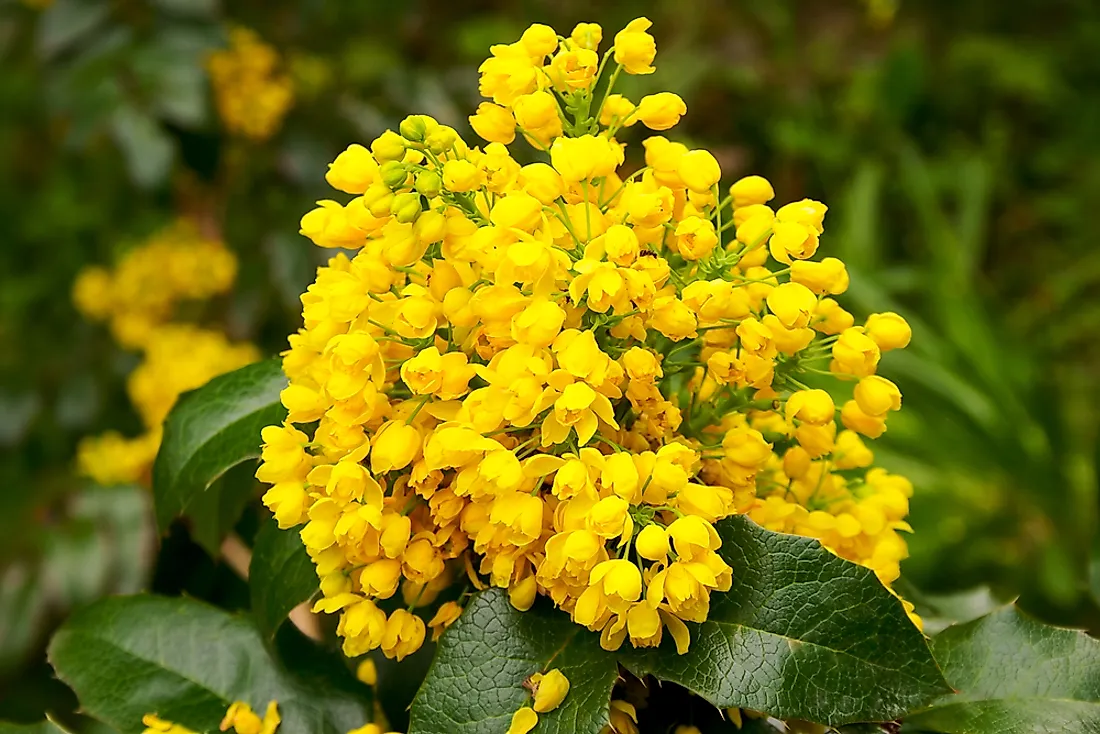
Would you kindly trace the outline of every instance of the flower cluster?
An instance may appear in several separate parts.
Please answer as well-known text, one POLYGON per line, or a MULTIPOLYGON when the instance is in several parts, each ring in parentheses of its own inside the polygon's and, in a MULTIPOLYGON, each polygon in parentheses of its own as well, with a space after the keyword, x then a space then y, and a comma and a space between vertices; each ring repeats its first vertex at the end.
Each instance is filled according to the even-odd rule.
POLYGON ((540 594, 600 636, 604 648, 658 645, 666 628, 681 652, 690 644, 686 623, 707 619, 711 592, 729 590, 732 571, 719 555, 718 519, 745 512, 770 527, 820 538, 829 548, 893 581, 902 555, 909 483, 875 468, 863 437, 878 437, 901 398, 894 384, 874 374, 882 353, 908 343, 909 327, 895 314, 877 314, 859 326, 834 298, 849 285, 845 266, 833 257, 815 260, 827 207, 807 199, 772 209, 773 187, 757 175, 740 179, 722 196, 720 163, 711 154, 653 134, 642 142, 644 160, 630 163, 617 134, 634 125, 667 131, 687 112, 683 100, 668 91, 632 101, 613 92, 618 75, 651 73, 656 50, 647 19, 630 22, 601 57, 599 25, 582 23, 563 39, 547 26, 533 25, 514 44, 495 46, 480 70, 484 102, 470 121, 487 145, 471 148, 453 129, 425 116, 411 116, 367 146, 352 145, 331 164, 326 180, 351 200, 322 202, 302 218, 301 231, 319 246, 340 249, 302 297, 304 324, 284 354, 286 424, 266 428, 259 479, 272 485, 264 499, 283 529, 298 526, 321 581, 317 610, 341 613, 338 630, 351 657, 376 649, 399 659, 420 647, 427 629, 417 610, 455 586, 428 624, 437 633, 461 614, 460 588, 506 587, 513 605, 526 611, 540 594), (400 591, 407 605, 387 615, 377 603, 400 591), (837 409, 830 391, 843 392, 844 382, 855 383, 854 397, 837 409), (509 149, 519 135, 534 151, 509 149))
POLYGON ((182 302, 207 299, 229 291, 236 277, 237 261, 220 241, 202 235, 194 222, 182 219, 155 233, 139 246, 129 250, 112 269, 92 266, 82 271, 74 284, 73 297, 78 310, 89 320, 107 323, 115 339, 126 349, 139 349, 145 345, 158 327, 172 319, 182 302))
MULTIPOLYGON (((246 702, 236 701, 230 705, 219 726, 219 730, 223 732, 231 731, 235 734, 275 734, 280 727, 281 719, 276 701, 269 702, 262 718, 246 702)), ((143 734, 198 734, 187 727, 165 720, 154 714, 146 714, 141 721, 145 727, 143 734)), ((383 730, 378 724, 367 724, 347 733, 350 734, 383 734, 383 730)))
POLYGON ((259 141, 267 140, 276 132, 294 100, 294 87, 290 76, 282 70, 278 52, 271 46, 263 42, 254 31, 246 28, 234 28, 230 33, 230 48, 211 53, 206 64, 214 89, 218 113, 225 127, 230 133, 259 141))
POLYGON ((79 471, 103 485, 144 481, 160 444, 162 423, 180 394, 203 385, 214 377, 259 359, 259 354, 251 344, 232 344, 222 332, 172 321, 181 302, 202 300, 230 289, 236 274, 236 258, 218 241, 201 237, 193 223, 181 221, 152 236, 147 242, 129 251, 113 270, 93 266, 80 274, 74 286, 74 300, 81 313, 93 320, 107 322, 120 345, 140 352, 143 359, 128 377, 127 391, 146 431, 131 440, 114 431, 82 440, 78 448, 79 471))

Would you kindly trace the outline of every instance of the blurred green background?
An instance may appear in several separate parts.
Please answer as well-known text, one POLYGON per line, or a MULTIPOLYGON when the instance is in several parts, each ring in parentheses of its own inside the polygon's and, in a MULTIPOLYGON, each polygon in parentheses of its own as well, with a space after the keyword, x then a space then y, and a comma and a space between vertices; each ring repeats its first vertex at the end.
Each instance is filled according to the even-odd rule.
POLYGON ((215 0, 0 2, 0 650, 0 719, 36 721, 45 709, 76 705, 47 669, 42 648, 51 629, 74 606, 101 595, 149 587, 242 604, 239 580, 179 530, 158 547, 148 524, 148 494, 138 487, 94 488, 75 474, 74 451, 79 438, 113 428, 133 436, 140 426, 123 387, 136 359, 76 313, 69 292, 80 269, 104 264, 183 213, 214 225, 241 262, 236 290, 217 304, 216 321, 228 334, 276 354, 299 319, 298 298, 324 255, 297 234, 297 218, 326 193, 325 164, 352 141, 366 142, 410 113, 427 113, 462 130, 477 101, 476 68, 492 43, 513 41, 530 22, 545 22, 565 34, 581 19, 601 22, 607 40, 632 17, 653 19, 659 50, 655 75, 628 79, 622 91, 630 96, 666 89, 681 93, 690 111, 675 133, 716 152, 729 181, 751 172, 770 178, 783 202, 811 196, 830 205, 823 250, 848 262, 853 281, 845 304, 859 313, 896 309, 914 326, 913 347, 886 360, 884 373, 901 386, 907 406, 876 446, 884 463, 913 479, 911 558, 903 566, 906 593, 931 613, 1013 596, 1045 620, 1100 629, 1096 401, 1100 378, 1100 5, 1090 0, 697 0, 605 3, 483 0, 339 3, 316 0, 219 3, 215 0), (278 51, 295 87, 295 104, 272 139, 249 142, 222 131, 203 61, 239 25, 252 28, 278 51))

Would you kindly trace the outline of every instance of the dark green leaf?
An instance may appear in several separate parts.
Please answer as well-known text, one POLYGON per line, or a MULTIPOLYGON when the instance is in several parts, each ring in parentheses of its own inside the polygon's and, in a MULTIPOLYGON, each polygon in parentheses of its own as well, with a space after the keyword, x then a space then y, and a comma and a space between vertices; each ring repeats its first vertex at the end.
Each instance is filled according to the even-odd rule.
POLYGON ((910 623, 899 601, 884 588, 871 571, 833 555, 814 540, 767 531, 741 515, 719 522, 723 557, 733 570, 733 585, 727 594, 713 594, 708 621, 692 628, 692 644, 687 654, 678 656, 668 640, 659 649, 626 652, 620 659, 636 675, 648 674, 683 685, 720 708, 736 707, 760 711, 784 719, 801 719, 835 725, 853 722, 890 720, 949 690, 920 632, 910 623))
POLYGON ((165 421, 163 441, 154 466, 153 485, 158 527, 163 531, 176 516, 185 513, 193 500, 231 467, 259 456, 261 443, 260 433, 263 427, 281 422, 287 413, 279 402, 279 392, 287 385, 278 360, 267 360, 216 378, 201 388, 183 396, 165 421))
POLYGON ((529 675, 558 667, 570 681, 570 691, 558 709, 539 716, 538 734, 597 734, 608 721, 610 693, 618 674, 614 656, 600 649, 598 636, 573 623, 568 616, 551 608, 548 603, 540 603, 526 613, 514 610, 504 592, 496 589, 477 594, 457 621, 440 640, 437 655, 412 706, 409 734, 499 734, 507 729, 513 712, 531 701, 523 683, 529 675))
POLYGON ((280 530, 273 518, 269 518, 259 530, 254 544, 249 575, 252 611, 260 630, 267 636, 273 636, 293 608, 312 597, 318 591, 318 580, 314 567, 296 530, 280 530))
POLYGON ((271 699, 278 701, 283 722, 281 730, 305 734, 341 734, 370 720, 371 710, 368 688, 357 695, 326 684, 312 676, 308 680, 288 672, 271 656, 260 634, 250 621, 190 599, 145 596, 106 598, 72 616, 55 635, 48 654, 59 677, 75 690, 84 710, 126 734, 141 731, 141 716, 150 712, 198 731, 215 730, 229 703, 241 699, 261 711, 271 699))
POLYGON ((187 508, 187 513, 192 539, 213 557, 219 557, 222 542, 228 532, 233 529, 257 487, 252 468, 246 465, 239 465, 230 469, 220 477, 205 491, 198 493, 187 508))
POLYGON ((1100 732, 1100 642, 1081 632, 1048 626, 1022 615, 1015 607, 1007 607, 978 620, 946 629, 933 640, 933 650, 947 677, 959 693, 942 698, 933 705, 906 718, 906 731, 933 731, 948 734, 1052 734, 1064 732, 1100 732))
POLYGON ((719 523, 723 556, 733 569, 733 586, 727 594, 713 594, 708 622, 693 626, 690 652, 678 656, 670 639, 657 649, 633 650, 627 644, 615 655, 601 650, 597 636, 571 623, 567 615, 542 605, 525 614, 514 611, 501 591, 481 593, 440 642, 438 655, 413 705, 412 732, 489 732, 506 728, 507 718, 529 698, 521 685, 528 674, 558 666, 574 684, 561 709, 546 715, 546 731, 598 732, 604 721, 609 687, 619 662, 638 676, 649 675, 682 685, 720 708, 736 707, 765 712, 771 716, 833 724, 892 719, 949 691, 922 635, 907 618, 902 607, 869 570, 846 561, 823 549, 818 541, 766 531, 742 516, 719 523))

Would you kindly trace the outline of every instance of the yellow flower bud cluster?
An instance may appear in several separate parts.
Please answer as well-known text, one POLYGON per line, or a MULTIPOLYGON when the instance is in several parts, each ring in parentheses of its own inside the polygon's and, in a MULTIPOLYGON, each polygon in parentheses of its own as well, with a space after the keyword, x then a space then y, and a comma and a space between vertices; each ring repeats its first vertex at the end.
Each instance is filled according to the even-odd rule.
POLYGON ((95 266, 87 268, 78 275, 73 288, 73 300, 78 310, 89 320, 107 323, 116 341, 127 349, 139 349, 146 343, 156 328, 172 318, 181 302, 206 299, 229 291, 236 277, 237 261, 220 241, 203 236, 193 221, 181 219, 155 233, 138 246, 128 250, 112 270, 95 266))
POLYGON ((230 48, 212 52, 207 60, 207 69, 213 86, 218 113, 227 131, 233 134, 260 141, 270 138, 277 130, 294 100, 294 87, 290 76, 283 71, 278 53, 275 48, 263 42, 253 30, 239 27, 230 31, 230 48))
POLYGON ((145 481, 161 442, 161 425, 179 396, 217 376, 258 360, 259 352, 250 344, 232 344, 222 332, 170 321, 181 301, 201 300, 229 290, 236 275, 236 259, 220 242, 201 237, 193 223, 181 221, 154 235, 144 244, 129 251, 113 270, 93 266, 79 275, 74 287, 74 301, 81 312, 94 320, 106 320, 121 346, 141 352, 142 360, 127 379, 127 393, 146 431, 132 440, 112 431, 80 441, 76 463, 81 473, 104 485, 145 481))
POLYGON ((617 34, 613 48, 598 56, 602 30, 583 23, 566 39, 537 24, 511 45, 495 46, 480 71, 484 103, 470 123, 489 143, 478 149, 429 116, 411 116, 367 146, 352 145, 331 163, 326 179, 351 201, 324 201, 302 218, 301 232, 319 246, 340 249, 302 297, 304 324, 284 354, 286 424, 265 428, 260 480, 272 485, 263 498, 282 528, 296 527, 317 568, 322 595, 315 609, 341 615, 338 629, 349 657, 377 649, 400 660, 459 617, 461 599, 442 604, 426 626, 418 612, 450 585, 505 587, 515 608, 527 610, 540 594, 600 636, 604 648, 658 645, 666 628, 681 652, 690 644, 686 623, 707 619, 711 592, 729 590, 732 571, 719 555, 718 519, 746 512, 769 526, 820 538, 829 548, 893 581, 903 550, 908 482, 875 469, 861 437, 879 434, 901 398, 893 384, 874 375, 881 353, 909 341, 906 323, 894 314, 878 314, 861 327, 832 297, 847 289, 847 271, 835 257, 812 262, 823 228, 825 205, 807 199, 772 210, 773 187, 759 176, 738 180, 722 198, 720 165, 713 155, 655 135, 643 141, 644 165, 623 176, 627 155, 615 134, 636 119, 652 129, 670 128, 685 110, 675 94, 649 96, 636 105, 612 92, 618 74, 650 72, 656 49, 644 18, 617 34), (838 413, 830 392, 806 385, 859 380, 854 397, 838 413), (507 146, 518 133, 544 154, 541 161, 521 166, 507 146), (387 615, 376 602, 400 592, 407 606, 387 615))

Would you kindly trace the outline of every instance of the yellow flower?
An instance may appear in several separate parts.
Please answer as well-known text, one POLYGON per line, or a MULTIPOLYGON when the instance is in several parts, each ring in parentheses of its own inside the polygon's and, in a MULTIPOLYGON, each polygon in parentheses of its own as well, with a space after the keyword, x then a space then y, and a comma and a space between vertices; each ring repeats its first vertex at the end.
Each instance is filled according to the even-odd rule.
POLYGON ((327 182, 336 189, 349 193, 360 194, 364 193, 371 184, 378 180, 378 166, 371 152, 359 144, 352 144, 331 163, 325 177, 327 182))
POLYGON ((147 727, 142 734, 197 734, 192 730, 177 724, 161 719, 154 714, 145 714, 142 719, 143 725, 147 727))
POLYGON ((533 708, 525 706, 520 708, 514 713, 510 724, 506 734, 527 734, 538 724, 538 716, 533 708))
POLYGON ((641 530, 635 540, 635 547, 639 556, 648 560, 657 561, 664 561, 669 551, 669 537, 667 531, 658 524, 648 524, 641 530))
POLYGON ((240 701, 231 704, 219 726, 221 731, 227 731, 231 728, 238 734, 273 734, 278 728, 281 720, 277 710, 277 704, 273 701, 269 703, 262 720, 256 715, 248 704, 240 701))
POLYGON ((531 676, 530 680, 534 688, 534 699, 532 707, 536 713, 543 713, 553 710, 559 706, 569 692, 570 682, 560 670, 556 668, 544 673, 537 673, 531 676))
POLYGON ((462 612, 462 608, 457 602, 449 601, 441 605, 436 613, 428 623, 428 627, 432 630, 432 640, 436 641, 448 627, 456 621, 462 612))
POLYGON ((772 185, 762 176, 751 175, 740 179, 731 186, 730 191, 733 207, 739 209, 754 205, 762 205, 773 199, 775 195, 772 185))
MULTIPOLYGON (((642 122, 647 128, 657 131, 662 131, 674 127, 687 112, 687 107, 682 98, 672 92, 662 92, 643 97, 637 107, 633 110, 635 119, 642 122)), ((627 115, 623 115, 624 120, 627 115)))
POLYGON ((817 299, 807 287, 795 282, 790 282, 781 285, 771 290, 766 299, 769 310, 773 313, 784 327, 790 329, 802 328, 808 325, 817 304, 817 299))
POLYGON ((835 417, 835 408, 832 398, 827 391, 817 389, 801 390, 792 394, 786 403, 786 415, 789 420, 793 418, 803 422, 818 425, 822 425, 833 422, 835 417))
POLYGON ((713 225, 709 220, 694 216, 684 217, 677 226, 674 233, 676 237, 676 248, 686 260, 700 260, 709 256, 719 241, 713 225))
POLYGON ((391 615, 386 623, 381 640, 380 646, 384 654, 391 659, 401 660, 419 649, 423 643, 425 635, 425 624, 421 618, 403 609, 397 609, 391 615))
POLYGON ((377 685, 378 676, 376 664, 372 658, 366 658, 359 663, 356 669, 356 675, 357 679, 367 685, 372 686, 377 685))
POLYGON ((633 114, 636 108, 630 100, 619 94, 611 94, 606 98, 600 111, 599 123, 607 128, 614 125, 631 126, 638 120, 633 114))
POLYGON ((832 349, 835 370, 860 377, 872 375, 876 370, 880 357, 880 350, 877 344, 865 334, 861 328, 853 327, 843 331, 832 349))
POLYGON ((469 117, 469 121, 471 126, 477 134, 487 141, 505 144, 510 144, 515 137, 516 120, 508 109, 500 105, 484 102, 479 105, 476 114, 469 117))
POLYGON ((655 69, 652 64, 656 54, 656 44, 652 36, 645 31, 652 26, 652 22, 643 17, 632 21, 621 31, 616 34, 614 42, 614 59, 617 63, 622 65, 627 73, 636 75, 652 73, 655 69))
POLYGON ((872 314, 867 318, 865 329, 867 334, 879 347, 883 353, 895 349, 906 347, 910 342, 912 333, 908 323, 900 316, 892 312, 872 314))
POLYGON ((558 137, 550 147, 551 163, 566 182, 580 182, 610 176, 623 161, 623 151, 619 146, 606 138, 589 135, 585 135, 577 138, 558 137))
POLYGON ((596 23, 583 22, 577 24, 572 31, 570 37, 571 42, 577 47, 594 51, 597 49, 602 39, 602 29, 600 25, 596 23))
MULTIPOLYGON (((530 94, 519 97, 514 103, 512 109, 515 122, 525 133, 529 134, 544 147, 554 139, 562 135, 562 120, 557 101, 550 92, 536 91, 530 94)), ((499 142, 511 142, 502 140, 499 142)))
POLYGON ((849 283, 849 277, 844 263, 835 258, 828 257, 819 262, 809 261, 795 261, 791 263, 791 281, 807 288, 817 294, 830 294, 835 295, 843 293, 847 290, 849 283))
POLYGON ((678 165, 678 173, 685 186, 693 192, 702 194, 709 193, 714 185, 720 180, 721 170, 717 161, 709 151, 703 150, 690 150, 680 158, 678 165))
POLYGON ((855 388, 854 393, 855 400, 860 409, 869 416, 884 416, 890 411, 901 410, 901 393, 894 383, 880 376, 869 376, 861 379, 855 388))

